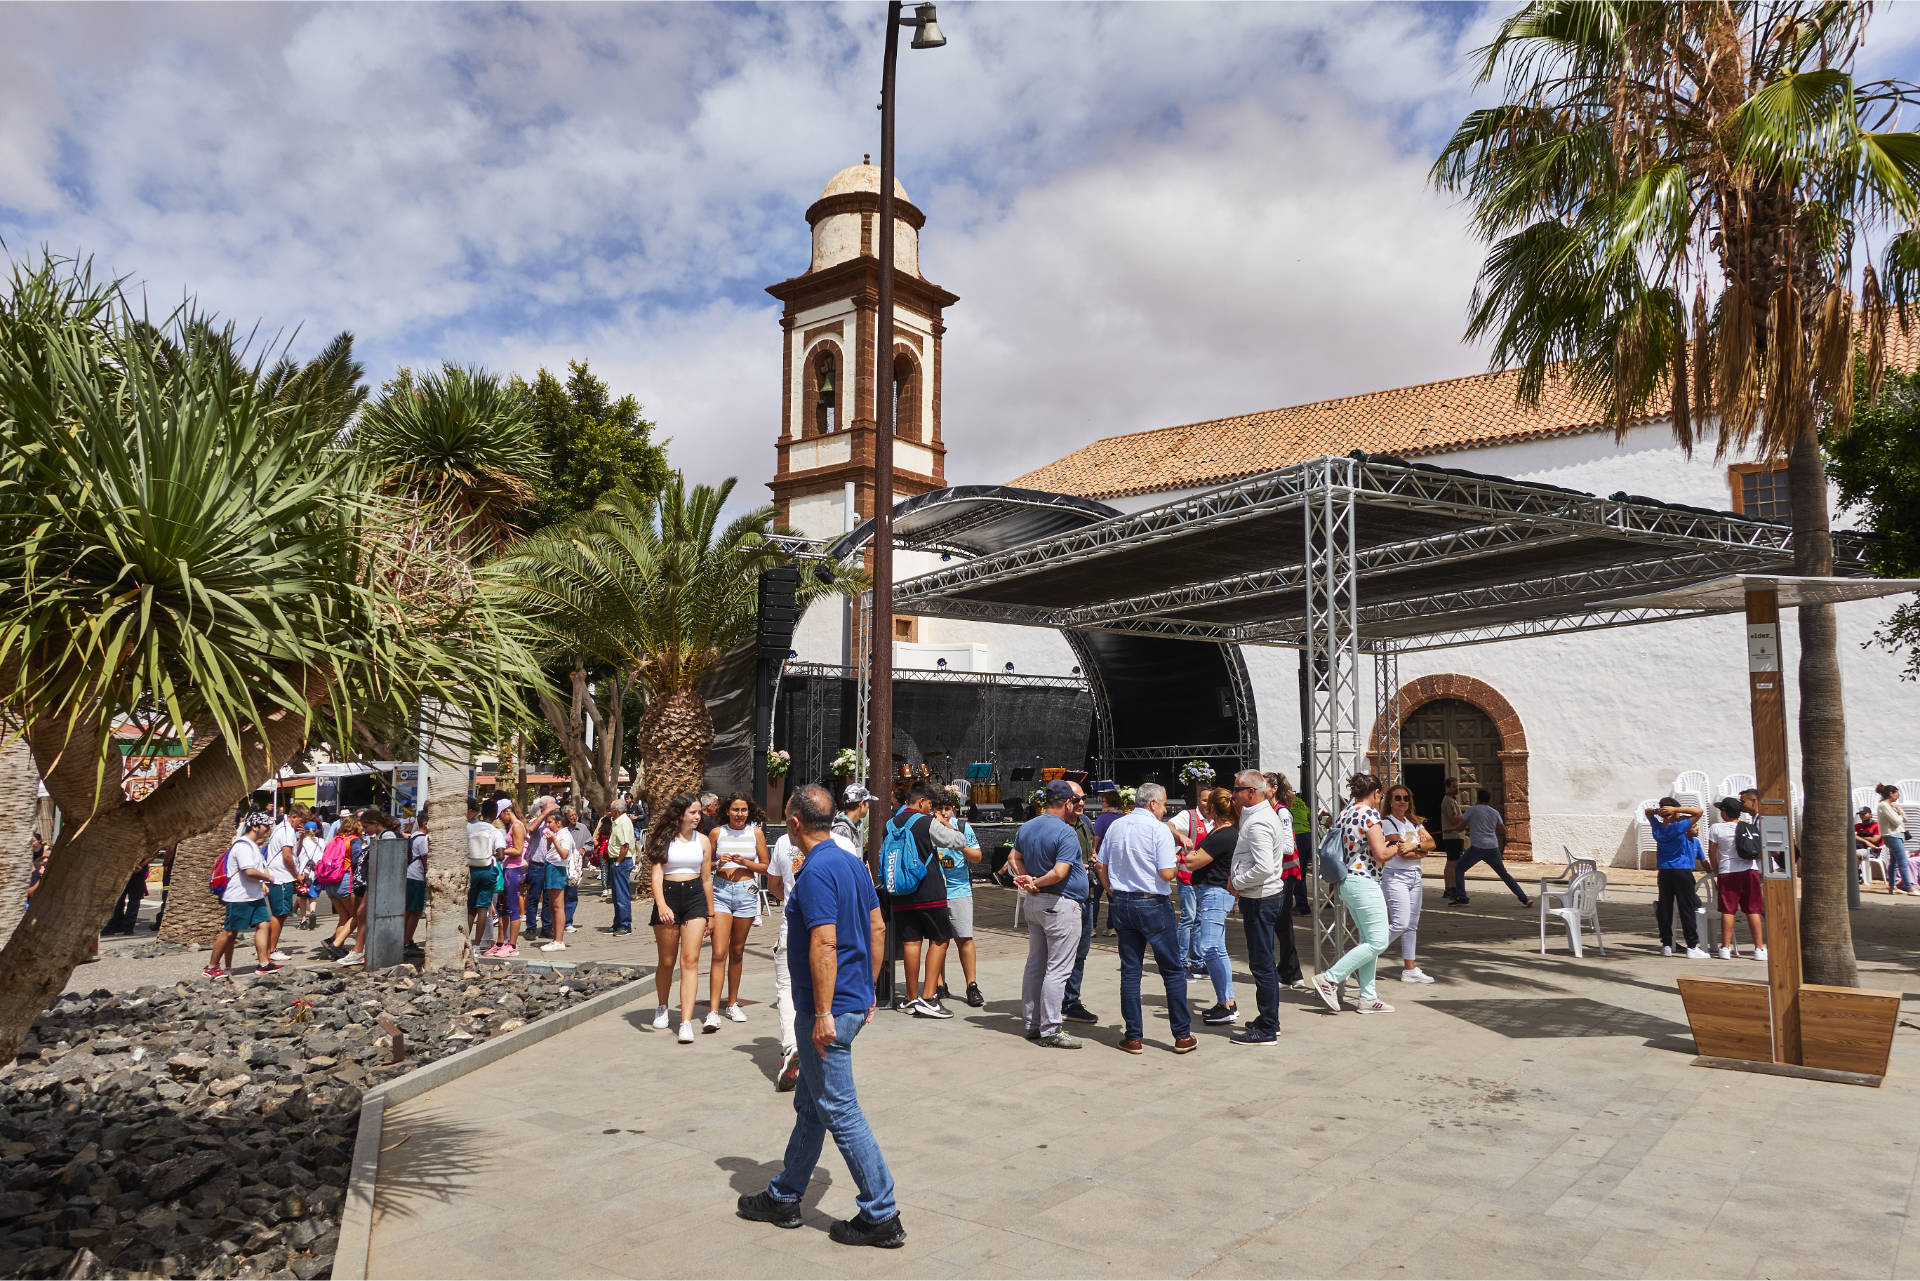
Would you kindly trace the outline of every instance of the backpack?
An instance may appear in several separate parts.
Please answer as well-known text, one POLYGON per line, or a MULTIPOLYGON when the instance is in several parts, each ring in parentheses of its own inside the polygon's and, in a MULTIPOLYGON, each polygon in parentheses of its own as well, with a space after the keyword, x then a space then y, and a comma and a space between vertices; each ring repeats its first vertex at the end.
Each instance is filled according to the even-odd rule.
POLYGON ((1337 821, 1321 837, 1317 851, 1316 866, 1320 879, 1332 886, 1338 886, 1344 883, 1348 874, 1344 857, 1345 851, 1344 835, 1337 821))
POLYGON ((577 845, 567 853, 565 867, 568 887, 578 887, 581 883, 584 873, 584 860, 581 852, 577 845))
POLYGON ((490 829, 487 833, 473 832, 468 835, 466 860, 470 869, 483 869, 494 865, 494 845, 490 829))
POLYGON ((1744 860, 1757 861, 1762 857, 1762 843, 1757 825, 1744 819, 1737 823, 1734 842, 1737 855, 1744 860))
POLYGON ((886 823, 881 850, 881 863, 883 887, 889 895, 897 897, 910 894, 917 888, 930 866, 929 859, 922 852, 911 830, 913 821, 922 816, 915 811, 886 823))
POLYGON ((337 834, 329 840, 314 871, 314 880, 323 885, 341 881, 348 871, 348 839, 343 835, 337 834))
POLYGON ((232 846, 211 866, 209 880, 209 892, 215 899, 223 899, 225 891, 229 883, 229 870, 232 853, 232 846))

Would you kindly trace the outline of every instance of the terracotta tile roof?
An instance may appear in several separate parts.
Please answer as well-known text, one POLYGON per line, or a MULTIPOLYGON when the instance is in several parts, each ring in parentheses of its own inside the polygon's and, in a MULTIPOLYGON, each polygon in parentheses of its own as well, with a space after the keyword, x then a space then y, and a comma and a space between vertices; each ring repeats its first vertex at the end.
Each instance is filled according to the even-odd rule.
MULTIPOLYGON (((1550 376, 1536 408, 1515 405, 1518 371, 1504 370, 1105 438, 1008 482, 1012 486, 1100 499, 1220 484, 1324 455, 1343 455, 1355 449, 1411 457, 1458 449, 1609 430, 1596 404, 1575 392, 1565 375, 1550 376)), ((1905 333, 1890 323, 1887 338, 1887 366, 1911 370, 1920 364, 1920 325, 1905 333)))
POLYGON ((1565 377, 1550 379, 1536 408, 1515 405, 1516 371, 1506 370, 1106 438, 1009 482, 1013 486, 1101 498, 1218 484, 1320 456, 1361 450, 1409 457, 1452 449, 1607 429, 1595 405, 1575 393, 1565 377))

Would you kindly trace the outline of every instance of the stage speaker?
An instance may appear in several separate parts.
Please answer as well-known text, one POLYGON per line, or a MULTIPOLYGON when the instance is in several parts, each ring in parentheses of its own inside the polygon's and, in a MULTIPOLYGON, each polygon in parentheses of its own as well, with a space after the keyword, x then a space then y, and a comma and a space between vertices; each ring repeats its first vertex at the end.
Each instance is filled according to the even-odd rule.
POLYGON ((799 577, 799 569, 789 566, 781 566, 762 571, 758 580, 757 642, 760 657, 771 660, 785 660, 790 653, 798 619, 796 600, 799 577))

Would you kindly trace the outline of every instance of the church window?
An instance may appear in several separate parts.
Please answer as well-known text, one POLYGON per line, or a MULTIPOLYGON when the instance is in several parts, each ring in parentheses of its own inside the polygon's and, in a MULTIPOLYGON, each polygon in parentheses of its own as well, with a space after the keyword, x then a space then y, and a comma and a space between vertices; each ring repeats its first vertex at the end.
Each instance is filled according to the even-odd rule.
POLYGON ((916 440, 921 439, 920 418, 921 386, 918 366, 910 355, 902 352, 895 355, 893 373, 895 435, 903 439, 916 440))
POLYGON ((1766 518, 1788 519, 1790 510, 1787 466, 1783 463, 1741 464, 1729 468, 1734 511, 1743 515, 1766 518))

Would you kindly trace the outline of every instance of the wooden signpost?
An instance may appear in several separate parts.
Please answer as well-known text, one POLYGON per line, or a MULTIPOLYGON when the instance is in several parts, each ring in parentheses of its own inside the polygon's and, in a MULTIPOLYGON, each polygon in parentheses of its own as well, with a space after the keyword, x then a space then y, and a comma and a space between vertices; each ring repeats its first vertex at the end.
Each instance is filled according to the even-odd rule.
MULTIPOLYGON (((1750 701, 1759 807, 1768 976, 1766 981, 1700 976, 1681 976, 1679 986, 1703 1066, 1732 1068, 1879 1086, 1887 1069, 1899 1007, 1899 993, 1804 984, 1798 909, 1799 873, 1790 777, 1780 618, 1782 592, 1828 599, 1860 598, 1913 589, 1907 580, 1814 580, 1747 577, 1737 582, 1745 601, 1750 701)), ((1733 586, 1724 581, 1689 590, 1695 603, 1733 586)))

